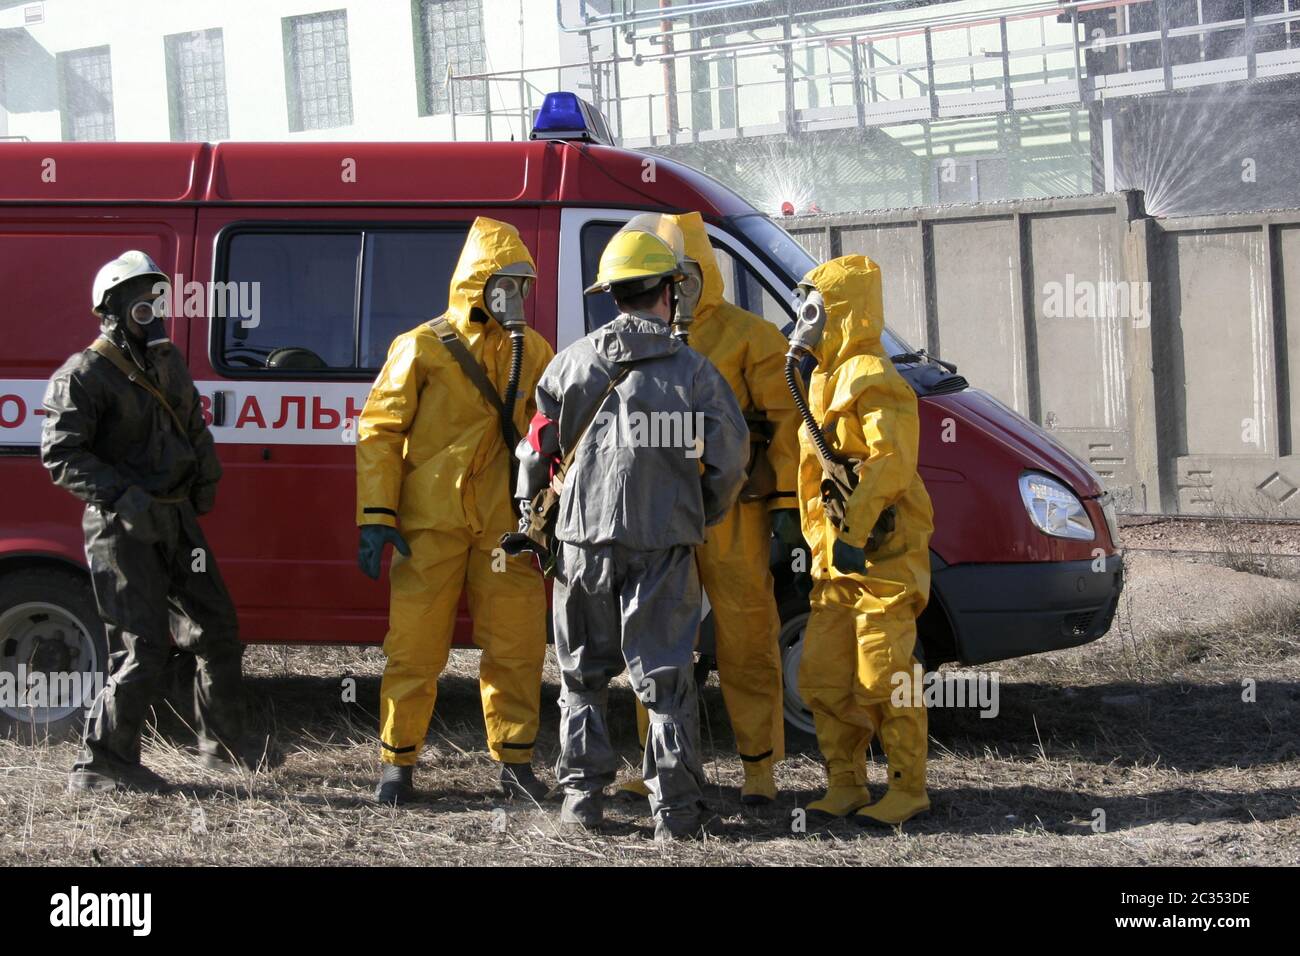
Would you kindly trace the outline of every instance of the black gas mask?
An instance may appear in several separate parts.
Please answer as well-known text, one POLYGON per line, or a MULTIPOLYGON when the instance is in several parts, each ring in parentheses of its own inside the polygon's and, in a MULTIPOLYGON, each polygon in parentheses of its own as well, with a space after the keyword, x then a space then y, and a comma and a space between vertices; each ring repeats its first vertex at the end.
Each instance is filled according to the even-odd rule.
POLYGON ((126 284, 111 294, 109 309, 121 321, 123 331, 130 339, 143 343, 147 347, 168 341, 166 327, 170 286, 162 282, 154 281, 147 285, 134 285, 126 284))

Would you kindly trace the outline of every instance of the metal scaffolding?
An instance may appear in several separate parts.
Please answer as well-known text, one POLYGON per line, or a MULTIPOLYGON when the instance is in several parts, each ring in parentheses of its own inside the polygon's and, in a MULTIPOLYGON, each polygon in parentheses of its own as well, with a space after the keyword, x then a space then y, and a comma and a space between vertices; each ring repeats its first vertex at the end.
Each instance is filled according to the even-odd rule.
POLYGON ((604 14, 580 0, 581 24, 567 24, 556 7, 561 30, 585 37, 586 60, 535 69, 451 76, 448 82, 486 84, 485 109, 453 113, 453 127, 477 138, 525 138, 543 95, 577 76, 623 146, 642 148, 848 128, 861 128, 1067 107, 1099 108, 1119 98, 1300 74, 1300 10, 1296 0, 1129 0, 1037 0, 977 11, 957 2, 918 6, 890 0, 867 2, 820 0, 800 10, 789 0, 718 0, 689 4, 664 1, 659 9, 616 0, 604 14))

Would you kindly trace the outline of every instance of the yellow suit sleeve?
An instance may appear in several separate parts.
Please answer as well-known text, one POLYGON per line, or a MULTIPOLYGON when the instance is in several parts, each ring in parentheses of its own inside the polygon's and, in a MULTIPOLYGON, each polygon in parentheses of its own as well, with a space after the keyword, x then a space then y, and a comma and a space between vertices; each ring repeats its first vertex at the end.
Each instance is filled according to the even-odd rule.
POLYGON ((402 335, 393 343, 386 361, 369 394, 358 423, 356 456, 357 470, 357 525, 380 524, 396 527, 403 472, 404 441, 416 415, 424 371, 420 362, 418 346, 414 335, 402 335))
POLYGON ((516 411, 516 423, 521 436, 526 435, 531 421, 537 410, 536 401, 536 390, 544 372, 554 357, 554 350, 541 334, 528 330, 527 362, 519 386, 520 405, 522 409, 516 411))
POLYGON ((875 356, 861 356, 848 362, 835 372, 836 383, 830 410, 833 421, 831 441, 838 452, 861 460, 856 487, 846 502, 844 526, 837 537, 853 546, 863 548, 883 509, 900 499, 917 475, 919 436, 919 422, 914 395, 902 379, 885 371, 881 359, 875 356))
POLYGON ((749 330, 747 358, 743 373, 750 397, 756 409, 764 413, 773 425, 773 436, 766 455, 776 475, 776 493, 768 502, 768 510, 798 508, 799 429, 800 417, 784 376, 784 365, 788 342, 777 328, 765 320, 755 317, 749 330))

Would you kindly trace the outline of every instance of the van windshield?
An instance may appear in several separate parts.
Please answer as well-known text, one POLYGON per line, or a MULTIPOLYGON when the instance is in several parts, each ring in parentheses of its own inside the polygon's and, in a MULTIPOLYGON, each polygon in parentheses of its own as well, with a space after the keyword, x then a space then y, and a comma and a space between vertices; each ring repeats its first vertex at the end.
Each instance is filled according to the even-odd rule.
MULTIPOLYGON (((764 214, 754 213, 732 217, 728 222, 754 251, 760 254, 782 279, 788 283, 791 291, 808 271, 818 265, 817 260, 810 254, 788 233, 764 214)), ((888 355, 893 356, 912 352, 911 347, 886 327, 882 335, 882 343, 888 355)))

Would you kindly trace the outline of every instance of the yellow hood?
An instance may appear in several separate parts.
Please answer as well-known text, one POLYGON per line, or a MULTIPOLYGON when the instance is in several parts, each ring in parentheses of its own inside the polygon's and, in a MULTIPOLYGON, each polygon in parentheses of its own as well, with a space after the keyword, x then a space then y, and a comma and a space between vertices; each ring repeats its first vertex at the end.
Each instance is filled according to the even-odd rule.
POLYGON ((713 312, 724 300, 724 281, 702 218, 698 211, 664 217, 667 221, 675 223, 683 236, 685 255, 699 263, 703 278, 703 285, 700 300, 696 307, 694 322, 699 323, 709 318, 713 312))
POLYGON ((881 341, 884 325, 880 268, 871 259, 860 255, 849 255, 832 260, 808 271, 800 285, 811 285, 821 292, 825 303, 827 318, 822 341, 815 351, 820 367, 828 371, 838 366, 851 356, 864 353, 885 357, 881 341))
POLYGON ((486 311, 484 297, 485 284, 491 276, 505 267, 518 262, 525 262, 536 269, 533 258, 514 225, 479 216, 473 222, 451 280, 446 317, 463 335, 470 335, 473 330, 470 318, 471 311, 476 308, 486 311))

